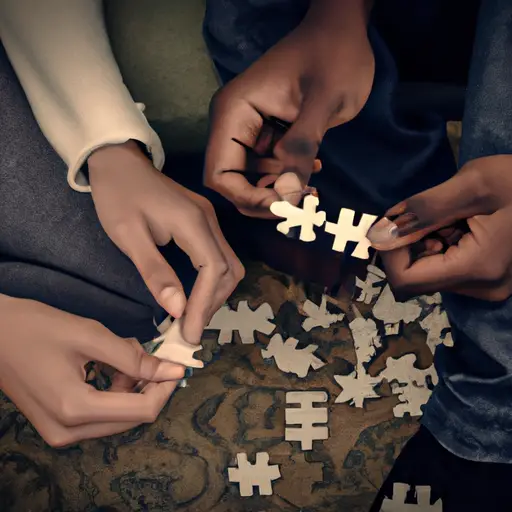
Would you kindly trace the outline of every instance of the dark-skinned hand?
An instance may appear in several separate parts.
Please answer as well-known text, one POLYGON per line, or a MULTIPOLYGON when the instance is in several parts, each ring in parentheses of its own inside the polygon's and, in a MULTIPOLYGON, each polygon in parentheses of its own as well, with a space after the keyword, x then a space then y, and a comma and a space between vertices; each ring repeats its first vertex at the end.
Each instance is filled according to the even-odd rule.
POLYGON ((512 238, 509 233, 512 217, 512 155, 498 155, 473 160, 469 162, 451 179, 433 188, 418 194, 400 203, 388 211, 385 218, 370 229, 368 236, 374 248, 380 251, 390 283, 400 300, 419 295, 440 292, 451 292, 490 301, 502 301, 512 295, 512 238), (413 259, 412 252, 414 245, 423 240, 425 252, 419 259, 413 259), (435 233, 447 235, 448 249, 443 251, 441 241, 428 238, 435 233), (463 232, 452 228, 459 221, 467 221, 467 230, 463 232))
POLYGON ((364 22, 358 28, 342 30, 333 22, 327 27, 314 18, 306 18, 302 24, 272 48, 243 73, 230 82, 217 93, 212 102, 209 141, 207 149, 204 180, 206 185, 231 201, 243 215, 264 218, 274 218, 268 209, 274 201, 285 200, 297 205, 305 193, 311 174, 320 170, 320 163, 316 159, 320 143, 328 129, 353 119, 364 106, 371 92, 374 76, 374 55, 368 39, 364 22), (266 153, 271 145, 271 139, 275 139, 270 157, 258 159, 256 167, 249 168, 245 146, 254 148, 261 154, 266 153), (264 118, 276 118, 291 124, 288 131, 275 134, 272 130, 264 129, 264 118), (260 174, 261 179, 252 185, 244 172, 260 174))

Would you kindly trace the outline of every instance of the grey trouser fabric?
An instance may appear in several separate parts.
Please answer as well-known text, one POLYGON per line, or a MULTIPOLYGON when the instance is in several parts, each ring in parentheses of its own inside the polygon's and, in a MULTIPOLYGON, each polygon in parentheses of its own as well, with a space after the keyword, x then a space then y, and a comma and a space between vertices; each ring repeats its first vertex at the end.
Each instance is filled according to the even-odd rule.
POLYGON ((98 221, 90 194, 77 193, 69 187, 66 180, 66 166, 46 140, 32 114, 30 107, 2 46, 0 44, 0 293, 18 297, 34 299, 78 315, 98 320, 118 334, 125 337, 134 336, 143 341, 153 338, 155 332, 153 317, 161 312, 130 260, 122 254, 106 235, 98 221))

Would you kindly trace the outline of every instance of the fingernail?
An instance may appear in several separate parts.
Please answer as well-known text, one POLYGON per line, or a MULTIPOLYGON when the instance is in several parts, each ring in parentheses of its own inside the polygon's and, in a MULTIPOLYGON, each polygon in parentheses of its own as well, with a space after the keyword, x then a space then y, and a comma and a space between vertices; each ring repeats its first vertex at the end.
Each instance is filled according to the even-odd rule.
POLYGON ((322 167, 322 163, 321 160, 317 159, 314 160, 313 172, 317 172, 321 171, 322 167))
POLYGON ((167 312, 174 317, 177 318, 181 316, 185 307, 186 303, 186 298, 183 291, 179 288, 175 287, 167 287, 161 292, 160 296, 160 300, 162 305, 167 312))
POLYGON ((385 217, 378 222, 368 231, 367 236, 368 240, 373 244, 380 245, 395 241, 398 236, 398 229, 397 225, 385 217))

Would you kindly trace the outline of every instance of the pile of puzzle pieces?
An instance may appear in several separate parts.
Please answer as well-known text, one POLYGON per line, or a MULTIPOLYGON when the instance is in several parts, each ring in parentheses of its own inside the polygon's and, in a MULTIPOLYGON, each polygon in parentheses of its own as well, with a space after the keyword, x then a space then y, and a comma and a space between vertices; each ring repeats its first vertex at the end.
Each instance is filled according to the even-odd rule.
MULTIPOLYGON (((398 334, 403 325, 416 321, 426 333, 427 343, 433 353, 439 344, 453 346, 448 319, 442 308, 440 296, 423 297, 404 303, 396 302, 382 270, 370 263, 365 280, 357 278, 356 285, 359 290, 354 301, 361 303, 361 309, 372 307, 371 314, 364 316, 352 303, 352 320, 347 323, 353 340, 356 364, 353 371, 347 375, 333 375, 341 390, 334 403, 345 403, 357 408, 364 408, 365 400, 382 398, 377 389, 385 380, 400 402, 393 410, 395 417, 419 416, 431 393, 431 387, 437 383, 437 375, 433 366, 422 370, 415 366, 416 358, 415 354, 407 354, 397 359, 388 358, 384 369, 376 376, 370 376, 366 370, 368 364, 376 357, 385 337, 398 334)), ((316 355, 317 345, 311 344, 298 349, 298 340, 292 337, 285 339, 278 333, 273 310, 269 304, 264 303, 254 310, 250 308, 247 301, 240 301, 235 310, 225 304, 213 317, 206 329, 218 331, 218 343, 225 346, 233 343, 235 331, 243 344, 255 344, 255 331, 268 337, 268 342, 260 352, 263 359, 271 361, 283 372, 303 378, 329 364, 316 355)), ((329 438, 327 392, 311 390, 286 392, 285 441, 298 443, 302 452, 314 450, 314 441, 321 442, 329 438), (313 406, 324 403, 325 407, 313 406)), ((259 488, 259 494, 272 495, 272 482, 281 477, 279 466, 269 464, 269 454, 262 452, 257 454, 254 464, 250 463, 246 453, 237 454, 238 467, 229 468, 228 475, 229 481, 239 483, 240 496, 252 496, 254 487, 259 488)), ((179 335, 179 322, 175 320, 161 337, 164 341, 156 355, 195 368, 202 368, 204 363, 196 359, 193 354, 202 348, 188 345, 179 335)), ((333 325, 346 322, 346 314, 338 307, 338 313, 329 313, 328 302, 337 302, 324 295, 319 305, 307 299, 300 307, 303 316, 302 329, 307 332, 316 329, 326 329, 333 325)))

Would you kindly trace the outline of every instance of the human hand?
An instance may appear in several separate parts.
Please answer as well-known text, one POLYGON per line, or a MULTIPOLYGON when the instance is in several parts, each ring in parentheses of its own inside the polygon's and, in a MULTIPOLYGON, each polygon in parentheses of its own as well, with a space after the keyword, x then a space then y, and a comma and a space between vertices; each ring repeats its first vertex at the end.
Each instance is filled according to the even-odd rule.
POLYGON ((116 146, 110 146, 97 150, 89 159, 89 175, 93 199, 99 219, 106 233, 122 252, 131 259, 158 303, 173 317, 178 318, 184 315, 183 336, 189 343, 198 344, 205 326, 213 315, 227 299, 244 275, 244 268, 222 234, 212 205, 207 199, 185 188, 156 170, 134 142, 116 146), (193 289, 187 301, 178 277, 156 247, 167 245, 172 239, 190 258, 198 273, 193 289))
POLYGON ((54 447, 61 447, 83 440, 107 436, 126 431, 140 424, 154 422, 186 371, 183 367, 146 354, 140 345, 116 336, 100 323, 73 315, 32 300, 18 299, 0 295, 0 387, 32 424, 47 443, 54 447), (97 361, 118 370, 110 391, 99 391, 85 382, 85 365, 90 361, 97 361), (151 381, 141 394, 128 392, 132 383, 142 380, 151 381))
POLYGON ((400 203, 387 212, 386 218, 373 226, 367 235, 375 249, 380 250, 390 283, 401 299, 413 296, 438 292, 452 292, 490 301, 503 301, 512 294, 512 239, 509 235, 512 218, 512 155, 499 155, 476 159, 467 163, 453 178, 440 185, 412 197, 400 203), (412 247, 423 239, 426 245, 427 255, 414 262, 411 256, 412 247), (449 248, 443 253, 441 241, 428 239, 432 233, 438 233, 447 239, 449 248), (467 220, 467 232, 449 228, 461 220, 467 220))
POLYGON ((263 218, 274 218, 268 209, 274 201, 285 200, 297 205, 302 198, 312 173, 320 170, 319 162, 315 161, 320 143, 328 129, 353 119, 365 105, 372 89, 375 65, 373 52, 367 37, 366 24, 361 20, 362 28, 318 23, 318 19, 306 17, 304 22, 265 54, 243 73, 227 84, 215 95, 211 106, 209 142, 207 148, 204 180, 206 185, 228 199, 245 215, 263 218), (263 117, 276 118, 292 124, 288 131, 272 130, 265 125, 263 117), (256 158, 254 165, 249 165, 245 148, 234 139, 264 155, 271 153, 269 158, 256 158), (251 185, 244 173, 255 173, 261 177, 256 186, 251 185), (275 188, 266 188, 273 183, 275 188))

